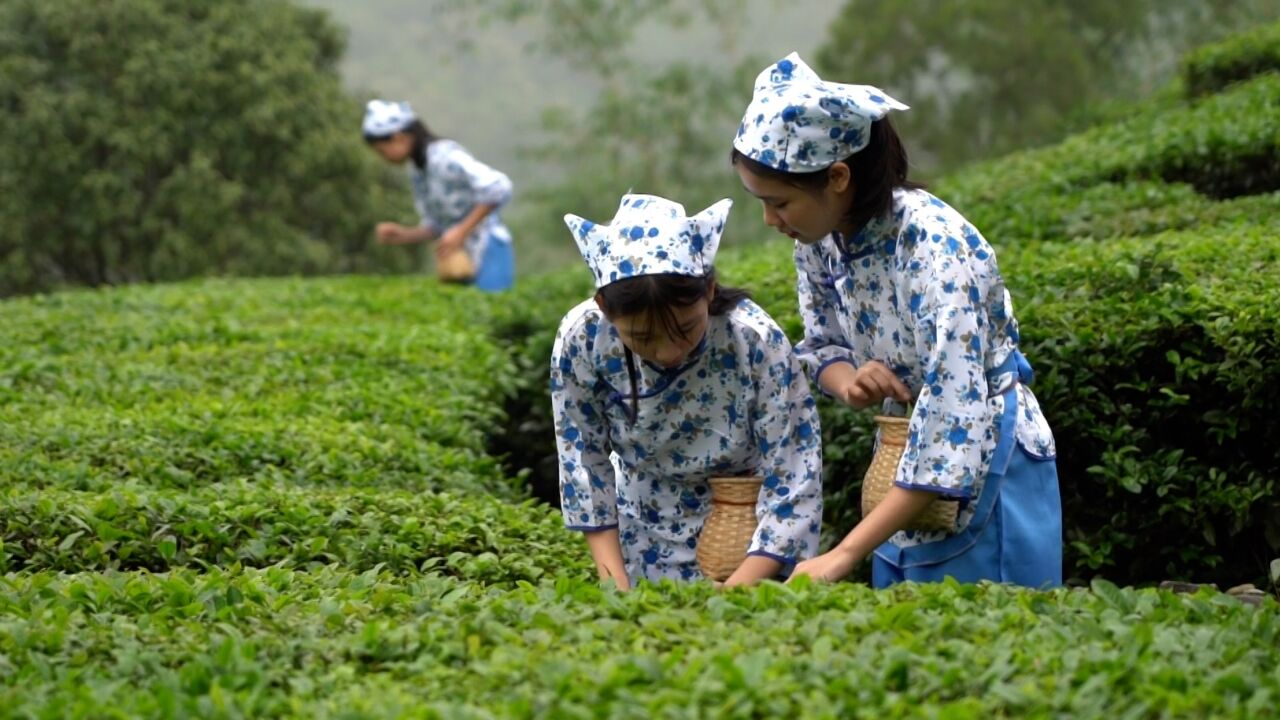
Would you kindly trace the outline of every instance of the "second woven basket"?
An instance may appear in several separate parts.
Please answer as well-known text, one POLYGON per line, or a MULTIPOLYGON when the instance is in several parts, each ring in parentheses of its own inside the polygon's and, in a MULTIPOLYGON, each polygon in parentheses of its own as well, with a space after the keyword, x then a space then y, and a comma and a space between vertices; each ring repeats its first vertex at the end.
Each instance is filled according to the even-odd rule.
MULTIPOLYGON (((865 518, 885 497, 893 486, 899 464, 905 449, 908 433, 909 417, 876 416, 875 420, 879 428, 879 439, 874 456, 863 480, 862 491, 862 514, 865 518)), ((934 499, 911 521, 906 525, 905 529, 933 531, 954 531, 959 503, 950 500, 934 499)))
POLYGON ((442 282, 461 283, 471 282, 476 277, 476 268, 466 250, 458 249, 436 260, 437 279, 442 282))

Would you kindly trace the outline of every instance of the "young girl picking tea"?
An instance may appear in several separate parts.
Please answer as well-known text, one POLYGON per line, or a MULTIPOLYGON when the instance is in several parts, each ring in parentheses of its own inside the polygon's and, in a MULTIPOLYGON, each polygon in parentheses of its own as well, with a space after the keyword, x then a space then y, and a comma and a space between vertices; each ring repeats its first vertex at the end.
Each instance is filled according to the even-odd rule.
POLYGON ((731 203, 726 199, 689 218, 681 205, 656 196, 628 194, 607 227, 569 214, 565 219, 596 281, 597 294, 569 311, 560 324, 551 360, 551 387, 560 466, 561 505, 567 528, 583 532, 600 575, 625 589, 638 580, 702 578, 696 556, 700 533, 711 509, 710 477, 752 475, 764 478, 754 507, 758 523, 745 559, 724 584, 745 584, 776 576, 816 553, 822 509, 819 420, 809 387, 788 340, 774 321, 741 290, 718 286, 713 263, 731 203))

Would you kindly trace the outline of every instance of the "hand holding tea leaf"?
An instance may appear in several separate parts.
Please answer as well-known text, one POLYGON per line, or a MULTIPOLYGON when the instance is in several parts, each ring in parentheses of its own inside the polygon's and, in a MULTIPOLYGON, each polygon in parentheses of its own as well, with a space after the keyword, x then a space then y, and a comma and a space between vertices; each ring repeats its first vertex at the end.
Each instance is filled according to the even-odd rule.
POLYGON ((856 557, 850 552, 838 546, 825 554, 803 561, 796 566, 787 582, 790 583, 800 576, 807 576, 818 582, 834 582, 842 579, 850 574, 861 558, 856 557))
POLYGON ((823 389, 841 401, 857 409, 863 409, 880 403, 886 398, 893 398, 905 403, 911 400, 910 391, 885 364, 876 361, 870 361, 856 368, 847 363, 833 363, 819 377, 819 382, 823 389))

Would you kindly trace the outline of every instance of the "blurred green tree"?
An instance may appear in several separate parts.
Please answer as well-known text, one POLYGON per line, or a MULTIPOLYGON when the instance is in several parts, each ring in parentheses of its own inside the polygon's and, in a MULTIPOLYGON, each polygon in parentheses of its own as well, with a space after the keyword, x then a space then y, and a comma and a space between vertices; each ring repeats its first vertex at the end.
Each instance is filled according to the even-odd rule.
POLYGON ((470 7, 489 20, 517 23, 536 14, 548 30, 530 50, 565 60, 579 70, 589 72, 598 92, 588 107, 565 105, 545 111, 542 121, 548 140, 525 150, 526 156, 546 167, 545 182, 521 191, 522 201, 518 223, 526 235, 560 240, 542 245, 536 264, 544 267, 576 262, 577 250, 561 219, 567 211, 605 223, 612 217, 621 196, 628 192, 659 194, 682 203, 691 214, 728 195, 738 203, 731 216, 728 236, 733 243, 765 235, 752 198, 742 190, 729 163, 731 143, 750 95, 752 79, 769 58, 750 53, 739 40, 745 25, 738 0, 703 0, 677 4, 668 0, 479 0, 470 7), (674 48, 669 36, 680 32, 697 22, 703 42, 698 47, 674 48), (656 62, 645 41, 654 35, 663 36, 661 62, 656 62), (718 57, 714 68, 702 60, 712 53, 718 57))
POLYGON ((1280 4, 1273 0, 1073 0, 995 0, 880 2, 873 0, 847 0, 813 64, 824 77, 879 86, 913 107, 896 119, 917 165, 927 174, 943 174, 965 163, 1056 140, 1068 132, 1122 111, 1125 102, 1147 96, 1176 74, 1178 58, 1188 49, 1250 24, 1280 17, 1280 4))
POLYGON ((395 269, 411 261, 404 254, 367 250, 372 222, 409 207, 407 190, 392 184, 385 167, 364 148, 358 132, 361 108, 342 90, 336 67, 344 49, 344 35, 323 12, 299 8, 281 0, 8 0, 0 5, 0 255, 0 296, 65 286, 170 280, 205 274, 304 274, 364 269, 395 269))

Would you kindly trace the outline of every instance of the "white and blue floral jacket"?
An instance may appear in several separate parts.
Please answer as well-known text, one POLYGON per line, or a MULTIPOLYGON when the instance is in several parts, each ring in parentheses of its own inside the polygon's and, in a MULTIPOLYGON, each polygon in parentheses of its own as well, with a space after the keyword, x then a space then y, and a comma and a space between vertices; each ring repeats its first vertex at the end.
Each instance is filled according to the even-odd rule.
POLYGON ((746 299, 726 314, 711 317, 706 334, 687 360, 676 368, 664 369, 637 358, 638 414, 630 423, 631 388, 621 339, 592 299, 570 310, 560 325, 551 360, 551 388, 560 470, 562 512, 568 528, 590 532, 618 527, 627 573, 632 580, 670 578, 687 580, 701 577, 695 555, 699 533, 711 509, 710 476, 760 475, 765 479, 755 509, 759 523, 748 552, 790 564, 817 554, 822 506, 820 425, 815 403, 802 369, 785 334, 759 306, 746 299))
MULTIPOLYGON (((857 366, 873 360, 885 364, 907 385, 915 399, 907 446, 895 479, 898 486, 934 491, 963 503, 956 531, 967 526, 969 503, 981 490, 998 437, 996 421, 1005 408, 1001 393, 1018 381, 1014 373, 996 371, 1018 347, 1018 330, 1009 294, 997 267, 995 253, 983 236, 954 209, 924 190, 897 189, 889 216, 873 220, 845 243, 836 233, 814 244, 795 246, 799 301, 806 336, 795 350, 815 378, 832 363, 847 362, 857 366)), ((1030 388, 1018 383, 1017 442, 1032 455, 1045 458, 1056 456, 1053 435, 1030 388)), ((946 534, 904 531, 890 539, 903 547, 939 539, 946 534)))
POLYGON ((464 247, 478 268, 490 242, 511 242, 511 235, 499 216, 498 209, 512 198, 512 183, 505 174, 475 159, 462 145, 453 140, 441 139, 428 144, 426 169, 420 169, 410 162, 408 171, 413 189, 415 205, 423 226, 439 234, 464 219, 477 204, 493 204, 495 208, 468 237, 464 247))

